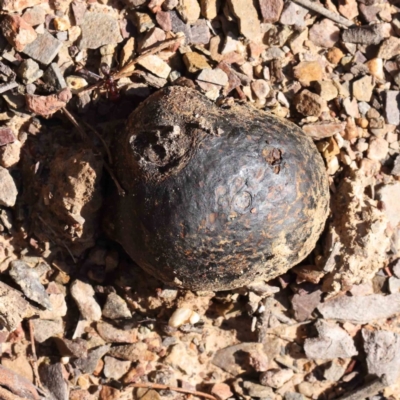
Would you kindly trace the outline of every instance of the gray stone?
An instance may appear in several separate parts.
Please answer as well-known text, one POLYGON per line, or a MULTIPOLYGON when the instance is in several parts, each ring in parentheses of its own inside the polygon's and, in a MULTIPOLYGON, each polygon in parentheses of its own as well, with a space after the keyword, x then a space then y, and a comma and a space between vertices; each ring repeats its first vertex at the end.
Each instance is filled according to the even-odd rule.
POLYGON ((391 294, 398 293, 400 292, 400 279, 393 276, 391 277, 390 277, 388 281, 389 291, 391 294))
POLYGON ((191 26, 191 43, 194 44, 208 44, 210 40, 211 36, 209 28, 207 24, 207 21, 203 19, 199 19, 195 24, 191 26))
POLYGON ((260 398, 275 398, 273 390, 269 387, 264 386, 250 381, 246 381, 242 384, 247 391, 249 396, 253 398, 253 397, 260 398))
POLYGON ((57 55, 61 48, 63 44, 62 42, 55 38, 49 33, 47 31, 42 34, 38 34, 37 38, 31 43, 26 46, 22 52, 26 55, 41 63, 46 65, 50 64, 57 55))
POLYGON ((131 318, 132 315, 124 299, 114 293, 110 293, 107 298, 105 305, 104 305, 102 313, 104 317, 112 319, 131 318))
POLYGON ((201 71, 197 78, 200 81, 210 83, 221 86, 225 86, 228 82, 228 77, 226 73, 220 69, 218 68, 215 69, 207 68, 201 71))
POLYGON ((337 358, 346 358, 354 356, 358 354, 351 336, 344 330, 335 324, 333 323, 329 323, 323 320, 318 320, 315 325, 318 332, 318 338, 305 339, 304 348, 307 358, 312 359, 322 359, 331 360, 337 358))
POLYGON ((97 366, 99 360, 106 354, 107 354, 110 349, 111 345, 107 344, 96 348, 89 351, 87 357, 82 357, 74 361, 73 364, 75 367, 80 369, 84 373, 88 374, 92 374, 95 370, 97 366))
POLYGON ((283 25, 292 25, 305 26, 305 17, 308 12, 308 10, 293 2, 287 2, 284 7, 284 9, 280 17, 280 23, 283 25))
POLYGON ((375 294, 376 295, 350 297, 346 296, 341 296, 326 302, 319 306, 318 309, 325 319, 333 319, 343 321, 347 321, 358 324, 365 324, 380 319, 386 319, 400 313, 400 294, 393 294, 386 296, 375 294))
POLYGON ((137 342, 137 333, 136 329, 124 330, 126 329, 119 329, 108 323, 102 321, 97 323, 96 326, 97 331, 104 341, 108 342, 119 343, 133 343, 137 342))
POLYGON ((18 193, 17 188, 13 179, 11 175, 7 169, 0 167, 0 205, 7 207, 14 207, 18 193))
POLYGON ((344 374, 346 370, 347 366, 347 364, 338 360, 332 360, 329 365, 324 371, 324 378, 329 381, 334 382, 338 381, 344 374))
POLYGON ((301 322, 307 320, 315 309, 320 303, 322 294, 321 290, 317 290, 311 293, 301 292, 294 295, 292 299, 292 305, 294 312, 294 316, 297 321, 301 322))
POLYGON ((286 392, 284 396, 284 400, 305 400, 305 398, 302 394, 293 392, 286 392))
POLYGON ((131 361, 122 361, 112 357, 108 356, 107 355, 104 359, 104 367, 103 372, 105 377, 108 378, 118 380, 128 371, 131 365, 131 361))
POLYGON ((122 35, 121 37, 118 21, 110 15, 102 13, 94 13, 86 12, 81 26, 82 32, 82 36, 79 45, 80 49, 96 49, 107 44, 116 44, 122 41, 122 35))
POLYGON ((41 363, 39 369, 40 378, 42 383, 52 395, 51 398, 59 400, 69 400, 69 386, 68 382, 65 378, 63 365, 61 363, 49 364, 45 363, 41 363))
POLYGON ((40 278, 36 271, 23 261, 18 260, 10 262, 10 269, 9 273, 11 277, 21 288, 26 297, 35 302, 39 304, 47 309, 51 309, 51 304, 49 298, 49 296, 40 281, 40 278))
POLYGON ((367 356, 367 365, 369 374, 380 376, 386 375, 389 385, 393 384, 400 378, 400 335, 396 333, 382 330, 378 331, 371 331, 367 329, 362 329, 362 334, 364 341, 364 349, 367 356))
POLYGON ((400 175, 400 155, 398 155, 395 160, 393 168, 391 172, 392 175, 399 177, 400 175))
POLYGON ((398 91, 389 90, 385 92, 385 117, 388 124, 396 125, 400 125, 400 92, 398 91))
POLYGON ((192 39, 191 36, 191 31, 190 26, 182 21, 177 12, 173 11, 171 11, 167 14, 169 14, 171 24, 171 28, 172 32, 176 33, 181 32, 185 35, 185 43, 183 44, 190 44, 192 39))
POLYGON ((51 86, 51 88, 55 90, 53 91, 58 91, 63 89, 67 87, 64 77, 57 63, 51 63, 44 73, 43 78, 42 78, 44 82, 51 86))
POLYGON ((48 339, 55 336, 62 334, 64 331, 63 322, 61 319, 55 320, 33 319, 32 322, 33 324, 35 340, 39 343, 42 343, 48 339))
POLYGON ((31 59, 27 59, 22 61, 18 69, 18 76, 22 79, 25 84, 29 84, 34 82, 38 79, 43 75, 43 72, 39 67, 38 63, 31 59))

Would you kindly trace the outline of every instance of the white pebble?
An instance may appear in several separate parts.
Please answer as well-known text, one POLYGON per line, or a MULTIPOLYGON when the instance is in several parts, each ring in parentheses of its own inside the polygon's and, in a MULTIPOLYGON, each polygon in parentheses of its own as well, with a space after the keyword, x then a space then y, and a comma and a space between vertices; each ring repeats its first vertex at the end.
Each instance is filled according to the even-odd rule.
POLYGON ((198 322, 199 318, 198 314, 187 308, 178 308, 172 315, 169 320, 168 324, 169 326, 177 328, 184 324, 189 323, 193 323, 198 322), (194 315, 198 315, 198 320, 196 320, 196 316, 194 315), (196 322, 192 322, 192 318, 193 316, 193 320, 196 322))

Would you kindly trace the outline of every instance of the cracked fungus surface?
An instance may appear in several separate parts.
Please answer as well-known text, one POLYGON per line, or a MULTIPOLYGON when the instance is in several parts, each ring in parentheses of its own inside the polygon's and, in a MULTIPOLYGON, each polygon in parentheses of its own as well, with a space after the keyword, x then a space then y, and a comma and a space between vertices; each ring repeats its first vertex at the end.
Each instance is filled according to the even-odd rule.
POLYGON ((322 159, 312 141, 294 124, 248 106, 235 105, 225 108, 219 108, 196 91, 181 87, 170 87, 157 92, 143 103, 131 114, 126 131, 119 136, 113 148, 116 158, 116 173, 128 195, 111 198, 106 226, 110 234, 142 268, 165 282, 194 290, 225 290, 245 285, 257 278, 271 279, 283 273, 303 259, 311 252, 324 226, 328 211, 328 182, 322 159))

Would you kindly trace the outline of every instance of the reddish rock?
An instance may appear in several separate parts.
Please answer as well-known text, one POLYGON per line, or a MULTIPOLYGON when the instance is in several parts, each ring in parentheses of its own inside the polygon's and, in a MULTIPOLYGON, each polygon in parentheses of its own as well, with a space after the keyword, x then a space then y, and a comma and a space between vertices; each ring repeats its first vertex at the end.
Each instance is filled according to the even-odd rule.
POLYGON ((297 111, 302 114, 306 116, 318 116, 321 114, 323 105, 323 99, 318 95, 307 90, 303 90, 302 92, 295 97, 295 106, 297 111))
POLYGON ((340 34, 340 30, 331 20, 327 19, 323 19, 322 21, 313 25, 309 32, 309 39, 317 46, 321 47, 330 48, 334 46, 339 39, 340 34))
POLYGON ((283 8, 284 4, 283 0, 259 0, 260 10, 261 8, 261 13, 263 18, 263 22, 269 23, 273 23, 278 21, 281 15, 283 8))
POLYGON ((0 127, 0 146, 3 146, 10 143, 13 143, 16 139, 11 129, 6 127, 2 127, 1 129, 0 127))
POLYGON ((5 11, 18 12, 23 10, 29 7, 32 7, 39 4, 47 2, 48 1, 36 0, 1 0, 0 3, 0 9, 5 11))
POLYGON ((42 116, 50 115, 61 109, 66 106, 72 95, 70 91, 67 87, 57 94, 47 96, 43 96, 33 95, 27 94, 25 97, 28 110, 42 116))
POLYGON ((4 36, 11 45, 18 51, 22 51, 27 45, 35 40, 37 36, 37 34, 31 25, 25 22, 19 15, 14 14, 12 15, 7 15, 3 18, 2 25, 2 31, 4 36))
POLYGON ((120 399, 121 394, 120 390, 117 389, 110 386, 103 385, 101 390, 100 392, 99 399, 102 400, 117 400, 119 397, 120 399))
POLYGON ((229 385, 228 385, 224 383, 218 383, 213 386, 211 390, 211 394, 215 396, 218 400, 225 400, 233 396, 233 394, 230 389, 229 385))
POLYGON ((156 20, 160 27, 165 31, 171 31, 172 29, 172 23, 171 16, 170 12, 159 11, 156 15, 156 20))

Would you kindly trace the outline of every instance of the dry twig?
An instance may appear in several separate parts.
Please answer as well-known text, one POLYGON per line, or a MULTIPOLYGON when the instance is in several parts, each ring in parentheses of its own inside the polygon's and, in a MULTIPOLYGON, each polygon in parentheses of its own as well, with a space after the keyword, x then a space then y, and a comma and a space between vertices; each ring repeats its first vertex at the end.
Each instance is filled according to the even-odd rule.
POLYGON ((315 2, 308 0, 291 0, 294 2, 304 7, 322 15, 331 20, 347 27, 353 26, 354 24, 355 23, 327 9, 321 5, 315 2))
POLYGON ((389 386, 386 375, 384 375, 380 378, 378 378, 351 392, 346 394, 337 400, 356 400, 369 398, 377 394, 388 386, 389 386))
POLYGON ((131 384, 127 387, 140 388, 154 389, 161 390, 169 390, 181 393, 188 394, 196 396, 205 398, 211 400, 218 400, 213 396, 211 395, 206 393, 193 390, 180 388, 161 384, 149 383, 133 383, 135 384, 131 384))

